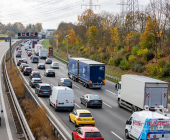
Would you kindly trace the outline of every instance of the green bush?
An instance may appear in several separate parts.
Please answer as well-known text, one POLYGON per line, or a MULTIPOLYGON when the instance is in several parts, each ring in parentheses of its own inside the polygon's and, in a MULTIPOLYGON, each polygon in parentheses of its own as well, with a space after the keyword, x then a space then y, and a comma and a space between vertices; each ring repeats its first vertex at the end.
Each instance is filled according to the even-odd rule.
POLYGON ((145 53, 144 54, 144 60, 147 62, 153 59, 154 57, 154 52, 151 50, 150 50, 145 53))
POLYGON ((129 53, 127 54, 126 55, 126 60, 128 60, 130 55, 131 55, 133 54, 129 53))
POLYGON ((117 48, 118 51, 121 50, 122 46, 123 45, 119 44, 118 43, 117 48))
POLYGON ((156 66, 153 65, 149 67, 149 74, 151 75, 155 75, 156 73, 156 66))
POLYGON ((145 69, 145 67, 141 64, 136 64, 134 67, 134 71, 137 72, 142 73, 145 69))
POLYGON ((138 49, 137 54, 139 56, 144 56, 142 55, 148 52, 148 51, 147 47, 146 49, 139 48, 141 49, 138 49))
POLYGON ((113 57, 110 57, 109 61, 109 65, 114 65, 114 62, 113 57))
POLYGON ((120 51, 119 49, 119 54, 122 54, 126 52, 125 48, 124 50, 122 47, 120 51))
POLYGON ((113 64, 114 62, 114 66, 119 66, 121 61, 122 61, 122 58, 120 57, 118 57, 114 60, 113 64))
POLYGON ((161 77, 163 77, 170 76, 170 69, 168 68, 162 68, 162 72, 161 75, 162 73, 161 77))
POLYGON ((139 49, 138 46, 134 46, 133 48, 132 46, 132 53, 133 55, 137 55, 138 49, 139 49))
POLYGON ((162 59, 163 60, 159 60, 158 63, 158 67, 163 68, 165 66, 166 62, 166 61, 162 59))
POLYGON ((133 63, 135 59, 135 56, 134 55, 130 55, 128 61, 129 59, 129 62, 133 63))
POLYGON ((95 55, 93 53, 91 56, 90 54, 90 59, 93 60, 95 60, 95 55))
POLYGON ((120 68, 123 70, 128 70, 129 68, 129 62, 125 59, 123 59, 120 63, 120 68))

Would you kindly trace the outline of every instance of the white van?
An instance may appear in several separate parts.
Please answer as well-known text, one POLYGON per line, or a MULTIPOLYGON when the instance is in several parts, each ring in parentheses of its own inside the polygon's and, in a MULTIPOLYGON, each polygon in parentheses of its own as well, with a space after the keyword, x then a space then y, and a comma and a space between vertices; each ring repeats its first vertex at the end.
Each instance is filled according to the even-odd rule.
POLYGON ((25 45, 25 50, 28 50, 29 49, 29 45, 25 45))
POLYGON ((137 140, 135 139, 142 140, 170 140, 170 118, 156 112, 146 111, 138 111, 140 112, 135 112, 131 115, 130 119, 126 121, 125 134, 125 135, 127 139, 131 138, 137 140))
POLYGON ((0 127, 1 125, 1 113, 4 111, 2 110, 1 109, 1 104, 0 106, 0 127))
POLYGON ((74 94, 73 90, 67 87, 63 87, 55 86, 52 89, 52 94, 50 96, 49 101, 50 107, 51 105, 55 108, 56 112, 58 110, 68 110, 72 111, 74 109, 75 103, 74 94))

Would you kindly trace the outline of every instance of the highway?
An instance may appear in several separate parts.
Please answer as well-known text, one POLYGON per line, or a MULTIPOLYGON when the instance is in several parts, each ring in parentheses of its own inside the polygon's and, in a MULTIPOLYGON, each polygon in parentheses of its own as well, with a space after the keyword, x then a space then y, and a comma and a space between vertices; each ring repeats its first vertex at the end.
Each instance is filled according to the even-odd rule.
MULTIPOLYGON (((122 140, 126 139, 124 131, 125 125, 126 120, 131 116, 131 112, 124 109, 118 107, 117 104, 117 92, 114 88, 116 84, 107 80, 106 79, 106 84, 100 89, 89 89, 82 86, 82 84, 72 81, 73 83, 73 88, 75 96, 75 103, 76 101, 75 109, 79 109, 79 108, 83 109, 87 109, 91 112, 94 117, 96 122, 95 125, 101 132, 105 140, 122 140), (100 96, 100 97, 103 101, 103 107, 101 108, 87 108, 83 105, 80 102, 80 97, 86 94, 96 94, 100 96)), ((52 57, 53 62, 58 62, 60 68, 55 70, 56 76, 57 77, 45 77, 44 74, 44 70, 37 70, 37 64, 33 63, 31 63, 30 58, 29 56, 28 58, 24 47, 22 47, 22 58, 27 58, 28 64, 29 66, 33 68, 33 70, 38 71, 41 73, 42 77, 42 82, 51 84, 51 86, 58 86, 58 78, 62 78, 67 77, 67 69, 66 65, 57 60, 53 58, 52 57)), ((69 133, 71 133, 71 131, 75 129, 73 123, 69 122, 69 111, 62 111, 56 112, 53 107, 49 106, 49 98, 47 97, 38 97, 42 99, 44 105, 52 112, 55 117, 59 117, 66 125, 70 130, 69 133)), ((40 58, 40 62, 45 63, 45 60, 41 59, 40 58)), ((50 68, 50 64, 46 64, 46 68, 50 68)), ((29 76, 25 76, 28 82, 29 80, 29 76)), ((20 58, 16 58, 14 53, 14 57, 16 61, 20 58)), ((31 90, 34 91, 34 89, 31 90)))
MULTIPOLYGON (((14 140, 18 139, 19 135, 16 132, 16 130, 13 120, 8 102, 7 95, 5 91, 4 84, 2 77, 2 69, 0 69, 0 78, 1 76, 0 81, 0 102, 1 108, 3 111, 3 113, 1 115, 2 123, 0 127, 0 139, 3 140, 14 140)), ((7 42, 1 41, 0 44, 0 64, 2 63, 3 59, 3 57, 5 53, 9 48, 9 42, 7 42)), ((13 45, 16 42, 12 42, 13 45)))

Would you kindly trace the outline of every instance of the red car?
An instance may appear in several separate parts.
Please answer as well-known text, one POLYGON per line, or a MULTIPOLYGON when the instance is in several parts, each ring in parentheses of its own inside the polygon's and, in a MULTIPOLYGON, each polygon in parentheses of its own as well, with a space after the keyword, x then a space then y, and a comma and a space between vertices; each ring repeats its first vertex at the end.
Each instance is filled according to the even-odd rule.
POLYGON ((104 139, 99 130, 95 127, 88 126, 86 127, 79 127, 75 130, 72 131, 72 140, 104 140, 104 139))
POLYGON ((29 51, 28 56, 31 56, 33 54, 30 52, 29 51))

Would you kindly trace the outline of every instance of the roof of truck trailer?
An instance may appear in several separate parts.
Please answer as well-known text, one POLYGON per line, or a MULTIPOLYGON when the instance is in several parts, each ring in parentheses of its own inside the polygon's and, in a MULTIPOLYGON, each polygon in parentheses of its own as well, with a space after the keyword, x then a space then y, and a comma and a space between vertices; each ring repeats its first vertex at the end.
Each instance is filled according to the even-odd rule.
POLYGON ((104 65, 106 64, 102 63, 96 61, 91 60, 87 61, 81 61, 81 62, 92 65, 94 64, 95 65, 104 65))
POLYGON ((70 59, 79 60, 89 60, 91 59, 81 58, 72 58, 70 59))
POLYGON ((145 118, 146 120, 146 118, 151 119, 159 119, 160 118, 165 119, 169 119, 169 117, 163 115, 156 112, 148 111, 137 111, 136 113, 135 111, 133 115, 136 116, 138 115, 139 116, 143 119, 145 118))
POLYGON ((148 77, 139 75, 131 75, 127 74, 125 75, 121 75, 135 80, 137 80, 142 82, 155 83, 168 83, 160 80, 159 80, 148 77))

